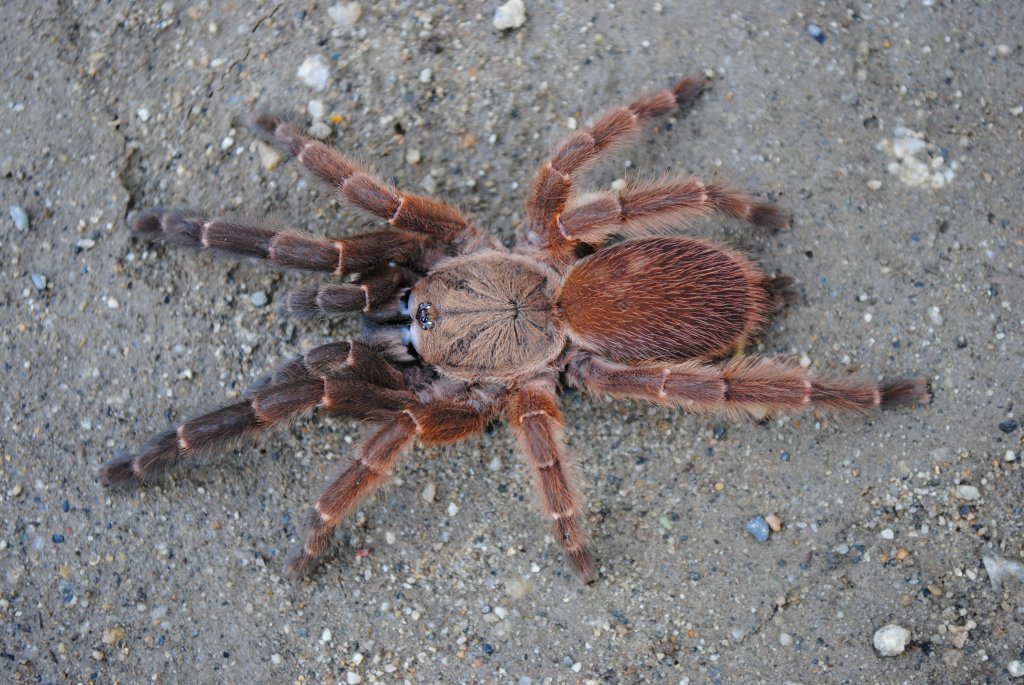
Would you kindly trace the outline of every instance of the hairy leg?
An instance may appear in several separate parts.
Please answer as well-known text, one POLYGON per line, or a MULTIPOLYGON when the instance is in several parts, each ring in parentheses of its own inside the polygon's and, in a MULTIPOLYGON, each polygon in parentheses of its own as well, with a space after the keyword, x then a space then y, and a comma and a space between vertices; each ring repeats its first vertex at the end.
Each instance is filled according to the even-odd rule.
POLYGON ((414 402, 392 413, 381 428, 360 444, 356 458, 333 479, 314 503, 308 517, 303 542, 289 553, 285 565, 286 574, 295 580, 304 576, 329 545, 339 524, 353 512, 359 504, 391 480, 398 461, 406 449, 418 438, 424 445, 444 445, 459 441, 483 430, 494 414, 494 402, 476 402, 440 400, 423 404, 414 402))
POLYGON ((568 245, 558 229, 557 223, 569 200, 575 177, 599 158, 601 154, 621 146, 637 135, 645 121, 657 115, 665 113, 696 98, 707 84, 703 77, 689 77, 681 80, 671 89, 643 97, 626 106, 612 109, 604 113, 594 124, 571 135, 557 147, 552 155, 542 166, 534 182, 533 189, 527 204, 528 228, 540 245, 556 255, 566 251, 568 245))
POLYGON ((405 193, 385 183, 352 160, 330 147, 303 134, 294 126, 268 114, 256 114, 251 124, 263 138, 294 158, 315 177, 335 189, 341 199, 377 217, 384 219, 395 229, 423 234, 446 243, 458 242, 477 232, 467 217, 454 208, 428 197, 405 193))
POLYGON ((751 198, 717 183, 706 184, 695 177, 636 184, 617 193, 605 192, 594 196, 562 213, 557 220, 559 231, 570 242, 601 244, 612 234, 634 235, 680 229, 693 220, 716 212, 771 229, 787 228, 789 224, 788 216, 772 204, 755 202, 751 198))
POLYGON ((357 312, 369 313, 377 311, 383 308, 394 307, 398 294, 402 288, 412 284, 405 280, 402 271, 397 268, 391 268, 354 283, 326 284, 299 289, 287 294, 281 308, 284 314, 300 317, 327 317, 357 312))
POLYGON ((702 413, 721 413, 733 416, 749 416, 760 419, 779 414, 794 413, 816 407, 831 412, 860 412, 901 404, 928 401, 927 379, 913 378, 879 384, 858 377, 816 377, 797 365, 775 358, 750 356, 737 358, 721 364, 692 361, 674 364, 625 365, 608 361, 585 352, 576 351, 571 354, 567 370, 567 380, 571 385, 599 395, 651 401, 702 413))
POLYGON ((274 266, 332 273, 340 276, 380 268, 390 262, 416 264, 422 261, 426 247, 423 238, 394 231, 378 231, 347 238, 334 240, 292 230, 280 230, 209 217, 200 212, 154 208, 130 214, 128 220, 134 234, 153 240, 164 239, 180 244, 212 250, 241 258, 249 257, 266 260, 274 266))
POLYGON ((335 343, 314 349, 302 357, 287 363, 248 390, 242 401, 187 419, 178 426, 154 436, 136 453, 107 462, 100 467, 99 476, 103 485, 148 480, 183 460, 223 447, 239 439, 255 437, 261 431, 295 420, 317 408, 358 418, 379 419, 414 399, 413 393, 405 390, 401 374, 371 349, 359 343, 335 343))
POLYGON ((587 584, 597 579, 597 570, 594 560, 585 545, 586 537, 579 524, 579 516, 582 510, 582 496, 575 484, 564 446, 564 421, 557 405, 554 379, 545 377, 527 384, 509 398, 505 407, 510 423, 516 435, 520 451, 524 454, 533 472, 543 514, 552 520, 554 537, 567 555, 580 578, 587 584))

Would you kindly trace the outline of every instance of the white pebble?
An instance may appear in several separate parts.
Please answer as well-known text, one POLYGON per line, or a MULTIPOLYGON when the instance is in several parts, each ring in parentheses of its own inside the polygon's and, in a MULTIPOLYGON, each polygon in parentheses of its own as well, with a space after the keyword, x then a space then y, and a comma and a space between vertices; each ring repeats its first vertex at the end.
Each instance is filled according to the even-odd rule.
POLYGON ((502 462, 500 458, 496 454, 491 460, 488 465, 488 469, 493 472, 497 472, 501 470, 502 466, 502 462))
POLYGON ((881 537, 886 540, 894 540, 894 532, 891 528, 887 528, 882 530, 880 534, 881 537))
POLYGON ((325 113, 325 104, 320 100, 314 99, 309 102, 307 108, 310 115, 313 120, 318 120, 322 119, 325 113))
POLYGON ((496 10, 493 21, 494 28, 498 30, 509 30, 519 28, 525 24, 526 18, 526 8, 523 0, 509 0, 496 10))
POLYGON ((872 179, 867 182, 867 187, 871 190, 879 190, 882 186, 882 182, 876 179, 872 179))
POLYGON ((17 205, 11 205, 9 211, 10 215, 17 231, 24 231, 28 229, 29 223, 28 216, 25 210, 21 207, 17 205))
POLYGON ((415 148, 411 148, 406 151, 406 161, 410 164, 418 164, 421 160, 421 153, 419 149, 415 148))
POLYGON ((147 108, 143 107, 137 110, 136 114, 140 121, 144 123, 148 122, 151 116, 150 112, 147 108))
POLYGON ((932 323, 936 325, 942 325, 944 321, 938 306, 932 306, 928 308, 928 316, 932 323))
POLYGON ((326 642, 330 642, 332 639, 332 633, 329 628, 325 628, 322 633, 321 637, 321 641, 326 642))
POLYGON ((349 2, 332 6, 328 9, 328 13, 332 20, 341 28, 350 28, 354 26, 362 16, 362 6, 357 2, 349 2))
POLYGON ((499 606, 494 608, 494 614, 500 619, 504 620, 508 616, 508 611, 504 608, 499 606))
POLYGON ((227 136, 222 139, 221 144, 221 149, 225 151, 230 149, 234 144, 234 138, 230 136, 227 136))
POLYGON ((107 297, 107 307, 113 310, 119 308, 119 303, 117 299, 113 297, 107 297))
POLYGON ((385 539, 388 545, 394 544, 396 540, 396 536, 391 532, 389 531, 385 533, 385 539))
POLYGON ((428 482, 421 493, 421 497, 425 502, 431 503, 434 501, 436 492, 436 485, 432 482, 428 482))
POLYGON ((981 496, 980 492, 977 487, 969 485, 960 485, 956 487, 956 496, 961 499, 966 500, 978 500, 981 496))
POLYGON ((874 316, 870 313, 865 313, 863 316, 863 320, 867 323, 871 322, 874 316))
POLYGON ((309 135, 319 140, 325 140, 330 137, 331 130, 329 125, 322 121, 318 121, 311 124, 308 130, 309 135))
POLYGON ((620 192, 626 189, 627 183, 625 179, 619 178, 612 182, 611 187, 615 192, 620 192))
POLYGON ((76 241, 76 246, 83 250, 88 250, 94 247, 97 241, 88 238, 84 238, 76 241))
POLYGON ((993 554, 984 556, 982 560, 992 586, 995 590, 999 590, 1007 579, 1014 578, 1024 584, 1024 563, 993 554))
POLYGON ((894 624, 889 624, 877 630, 873 637, 873 644, 875 648, 881 656, 895 656, 903 653, 911 638, 911 632, 904 627, 894 624))
POLYGON ((358 674, 352 671, 348 671, 346 677, 346 682, 350 685, 356 685, 362 682, 362 677, 358 674))
POLYGON ((419 81, 426 84, 431 82, 433 77, 433 71, 429 68, 425 68, 420 71, 419 77, 419 81))
POLYGON ((273 653, 270 658, 273 665, 278 665, 282 662, 282 658, 280 654, 276 653, 273 653))
POLYGON ((250 295, 250 300, 254 306, 260 307, 265 306, 268 302, 268 297, 263 291, 258 291, 250 295))
POLYGON ((782 632, 779 636, 779 642, 781 646, 788 646, 792 645, 794 641, 792 636, 786 632, 782 632))
POLYGON ((802 368, 807 368, 811 365, 812 361, 810 357, 805 353, 800 356, 799 363, 802 368))
POLYGON ((326 88, 329 77, 329 68, 320 55, 314 55, 307 58, 300 66, 297 71, 297 76, 302 82, 318 91, 322 91, 326 88))
POLYGON ((447 508, 447 512, 449 516, 454 516, 458 513, 459 509, 456 503, 450 502, 447 508))
POLYGON ((1012 450, 1006 450, 1004 457, 1004 461, 1009 462, 1013 462, 1016 458, 1016 453, 1012 450))
POLYGON ((1018 678, 1024 675, 1024 663, 1018 660, 1014 660, 1007 664, 1007 670, 1009 675, 1014 678, 1018 678))

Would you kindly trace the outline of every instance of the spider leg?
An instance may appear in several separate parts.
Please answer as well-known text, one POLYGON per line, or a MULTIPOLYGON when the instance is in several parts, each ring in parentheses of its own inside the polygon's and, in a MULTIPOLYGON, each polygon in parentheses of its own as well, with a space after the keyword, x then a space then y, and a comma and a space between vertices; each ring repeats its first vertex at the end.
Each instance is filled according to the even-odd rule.
POLYGON ((128 220, 134 234, 150 239, 164 238, 175 243, 208 249, 242 258, 248 257, 262 259, 277 267, 326 272, 341 276, 377 269, 391 262, 416 264, 422 261, 426 247, 422 237, 387 230, 371 232, 344 239, 330 239, 292 230, 280 230, 209 217, 200 212, 154 208, 130 214, 128 220))
POLYGON ((586 536, 579 524, 579 515, 582 509, 582 495, 574 483, 575 479, 564 446, 564 420, 557 405, 555 384, 552 378, 541 378, 525 385, 508 400, 505 407, 511 425, 516 435, 520 451, 525 455, 535 477, 536 488, 540 495, 542 513, 552 520, 554 537, 569 559, 580 578, 587 584, 598 578, 596 565, 586 546, 586 536))
POLYGON ((183 460, 224 446, 239 439, 253 437, 262 431, 299 418, 317 408, 362 419, 378 420, 415 399, 414 394, 404 389, 401 373, 369 348, 359 343, 334 343, 313 349, 303 357, 287 363, 248 390, 243 400, 191 418, 171 429, 153 436, 138 452, 103 464, 98 473, 104 486, 118 483, 148 480, 183 460))
POLYGON ((403 287, 411 285, 404 277, 403 272, 396 267, 372 275, 355 283, 325 284, 295 290, 287 294, 281 308, 284 314, 300 317, 327 317, 356 312, 370 313, 390 305, 395 305, 396 297, 403 287))
POLYGON ((633 235, 677 229, 695 219, 716 212, 771 229, 788 228, 790 218, 773 204, 755 202, 747 196, 718 183, 706 184, 696 178, 679 178, 660 182, 638 183, 617 193, 603 192, 565 211, 559 216, 558 227, 563 237, 572 242, 601 244, 612 234, 633 235))
POLYGON ((360 444, 356 458, 333 479, 314 503, 308 516, 304 541, 289 553, 285 563, 285 572, 295 581, 304 576, 329 545, 339 524, 354 511, 359 504, 391 480, 398 461, 407 448, 417 439, 428 446, 454 443, 484 429, 494 414, 494 402, 474 403, 449 400, 439 400, 426 403, 412 402, 403 408, 392 413, 383 426, 360 444))
POLYGON ((335 189, 341 199, 375 216, 386 220, 392 228, 426 235, 445 243, 455 242, 477 232, 467 217, 453 207, 428 197, 405 193, 385 183, 352 160, 330 147, 301 133, 296 127, 272 115, 263 113, 253 116, 252 125, 258 134, 285 153, 295 158, 299 164, 317 178, 335 189))
POLYGON ((862 412, 884 407, 930 400, 925 378, 911 378, 880 384, 857 377, 815 377, 798 365, 774 358, 753 356, 739 357, 720 364, 692 361, 675 364, 647 364, 634 366, 614 363, 582 351, 575 351, 570 356, 567 372, 569 384, 599 395, 644 400, 703 413, 717 413, 761 419, 779 414, 794 413, 815 407, 832 412, 862 412))
POLYGON ((568 203, 575 177, 598 159, 601 154, 623 145, 638 134, 646 120, 688 103, 698 96, 708 82, 701 77, 690 76, 681 80, 671 89, 643 97, 626 106, 612 109, 604 113, 594 124, 571 135, 557 147, 552 155, 542 166, 534 182, 533 189, 527 205, 529 230, 548 251, 557 255, 566 251, 567 243, 558 228, 558 220, 568 203))

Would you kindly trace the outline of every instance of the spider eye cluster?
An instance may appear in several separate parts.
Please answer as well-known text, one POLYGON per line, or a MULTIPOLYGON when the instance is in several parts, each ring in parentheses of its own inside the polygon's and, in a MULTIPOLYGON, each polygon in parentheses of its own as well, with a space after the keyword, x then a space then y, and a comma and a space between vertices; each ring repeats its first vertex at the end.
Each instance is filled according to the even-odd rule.
POLYGON ((428 302, 424 303, 419 303, 417 310, 417 320, 420 326, 424 330, 431 330, 434 326, 434 322, 429 319, 428 311, 432 308, 432 304, 428 302))

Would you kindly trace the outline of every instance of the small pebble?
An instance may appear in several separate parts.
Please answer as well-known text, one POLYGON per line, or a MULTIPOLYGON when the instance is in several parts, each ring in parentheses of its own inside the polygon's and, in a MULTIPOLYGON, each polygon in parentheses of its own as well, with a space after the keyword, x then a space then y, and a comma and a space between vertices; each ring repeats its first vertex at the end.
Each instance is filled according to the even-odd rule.
POLYGON ((65 542, 65 538, 63 535, 59 534, 54 534, 52 537, 52 541, 56 544, 61 544, 65 542))
POLYGON ((419 77, 419 82, 426 84, 431 82, 433 77, 433 71, 429 68, 425 68, 420 71, 419 77))
POLYGON ((262 141, 256 141, 256 151, 262 166, 266 171, 271 171, 280 166, 284 159, 283 155, 274 147, 262 141))
POLYGON ((879 190, 882 186, 882 182, 876 179, 872 179, 867 182, 867 187, 871 190, 879 190))
POLYGON ((509 1, 502 5, 496 10, 493 20, 493 27, 498 30, 510 30, 520 28, 525 24, 526 18, 526 8, 523 0, 507 0, 509 1))
POLYGON ((979 489, 977 487, 970 485, 960 485, 956 487, 956 496, 961 499, 966 500, 976 500, 981 497, 979 489))
POLYGON ((94 247, 97 241, 89 238, 84 238, 76 241, 76 247, 77 247, 83 250, 88 250, 94 247))
POLYGON ((794 640, 792 636, 789 633, 783 632, 779 636, 779 641, 780 645, 785 646, 789 646, 793 644, 794 640))
POLYGON ((320 55, 312 55, 305 60, 300 66, 297 71, 297 76, 302 82, 318 91, 322 91, 326 88, 329 77, 329 68, 320 55))
POLYGON ((498 618, 503 620, 508 616, 508 611, 504 608, 499 606, 494 608, 494 612, 498 617, 498 618))
POLYGON ((911 638, 911 632, 904 627, 894 624, 889 624, 877 630, 873 637, 873 644, 875 648, 881 656, 895 656, 903 653, 911 638))
POLYGON ((943 325, 944 320, 941 314, 939 307, 935 306, 928 307, 928 316, 932 323, 936 325, 943 325))
POLYGON ((999 590, 1007 578, 1014 578, 1024 584, 1024 566, 1021 562, 1004 558, 998 555, 993 554, 982 558, 983 563, 993 589, 999 590))
POLYGON ((1014 678, 1018 678, 1024 676, 1024 662, 1017 660, 1007 663, 1007 671, 1010 676, 1014 678))
POLYGON ((1007 450, 1004 454, 1004 462, 1011 462, 1015 461, 1016 457, 1016 453, 1012 450, 1007 450))
POLYGON ((14 223, 16 230, 21 231, 26 231, 29 226, 29 221, 27 213, 21 206, 15 205, 11 205, 9 211, 11 217, 14 223))
POLYGON ((764 518, 773 533, 780 532, 782 528, 782 522, 779 516, 775 514, 772 514, 764 518))
POLYGON ((454 516, 458 514, 459 508, 456 503, 450 502, 447 508, 447 512, 449 516, 454 516))
POLYGON ((805 32, 820 44, 825 42, 826 38, 825 34, 817 24, 811 23, 806 25, 805 32))
POLYGON ((894 540, 894 532, 891 528, 887 528, 882 530, 880 534, 881 537, 886 540, 894 540))
POLYGON ((151 116, 150 112, 148 108, 142 107, 137 110, 136 114, 140 121, 144 123, 148 122, 151 116))
POLYGON ((108 297, 106 303, 109 309, 115 310, 119 308, 119 302, 116 298, 112 297, 108 297))
POLYGON ((313 120, 319 120, 323 118, 326 110, 323 101, 314 99, 309 102, 307 106, 307 109, 310 115, 313 120))
POLYGON ((104 629, 101 640, 105 645, 114 645, 124 639, 125 635, 125 630, 120 627, 110 627, 105 629, 104 629))
POLYGON ((250 300, 254 306, 259 307, 265 306, 268 302, 268 297, 263 291, 258 291, 250 295, 250 300))
POLYGON ((280 665, 282 661, 281 655, 277 653, 273 653, 270 658, 272 664, 276 665, 280 665))
POLYGON ((321 637, 321 641, 326 642, 330 642, 332 639, 332 633, 329 628, 325 628, 322 633, 321 637))
POLYGON ((328 10, 328 14, 335 23, 341 28, 351 28, 360 20, 362 13, 362 6, 357 2, 349 2, 332 6, 328 10))
POLYGON ((758 542, 766 542, 769 538, 770 532, 770 528, 768 523, 764 517, 759 515, 749 520, 746 524, 746 529, 758 542))
POLYGON ((998 428, 1002 433, 1008 434, 1014 432, 1018 427, 1018 422, 1012 419, 998 424, 998 428))
POLYGON ((436 492, 436 485, 432 482, 428 482, 425 486, 421 493, 421 497, 425 502, 431 503, 434 501, 436 492))
POLYGON ((357 685, 362 682, 362 678, 359 674, 352 671, 348 671, 346 677, 346 682, 350 685, 357 685))
POLYGON ((309 135, 319 140, 325 140, 330 137, 331 130, 329 125, 322 121, 316 121, 311 124, 307 130, 309 135))
POLYGON ((47 281, 46 277, 42 274, 37 272, 30 272, 30 279, 34 287, 39 291, 44 291, 46 287, 47 281))
POLYGON ((390 545, 396 543, 396 536, 391 532, 389 531, 385 533, 385 541, 390 545))
POLYGON ((421 153, 419 149, 415 148, 409 148, 406 152, 406 161, 410 164, 416 164, 420 163, 421 159, 421 153))

